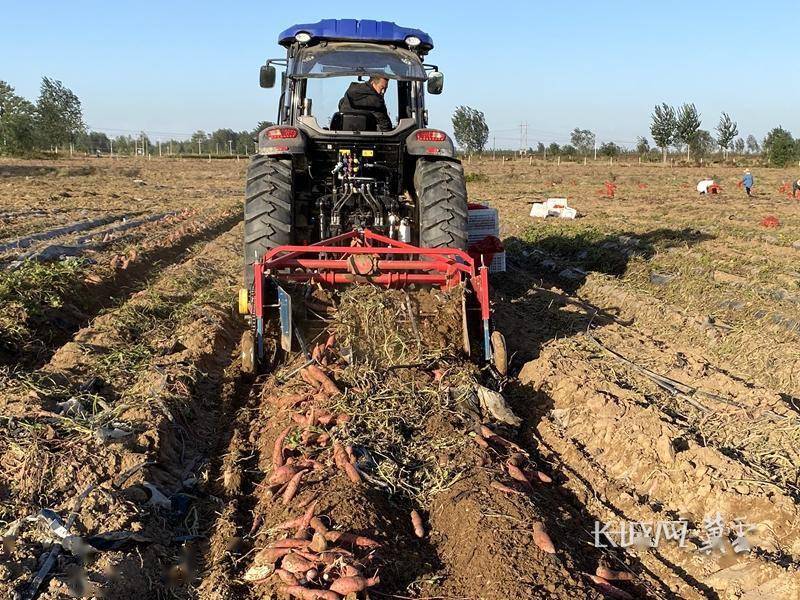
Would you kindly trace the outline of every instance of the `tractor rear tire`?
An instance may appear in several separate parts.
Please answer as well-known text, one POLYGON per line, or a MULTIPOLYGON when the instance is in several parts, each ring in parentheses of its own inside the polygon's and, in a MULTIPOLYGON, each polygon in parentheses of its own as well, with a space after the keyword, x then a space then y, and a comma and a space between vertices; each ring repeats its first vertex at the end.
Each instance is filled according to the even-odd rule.
POLYGON ((418 201, 419 227, 419 246, 431 248, 446 247, 466 250, 468 241, 467 230, 467 222, 468 212, 465 179, 462 165, 457 162, 420 159, 417 163, 414 178, 414 185, 418 201))
POLYGON ((251 266, 255 259, 263 256, 267 251, 280 245, 290 244, 292 240, 292 205, 294 197, 292 163, 291 159, 280 159, 256 155, 252 159, 247 171, 244 210, 244 277, 247 290, 251 289, 253 282, 253 270, 251 266))

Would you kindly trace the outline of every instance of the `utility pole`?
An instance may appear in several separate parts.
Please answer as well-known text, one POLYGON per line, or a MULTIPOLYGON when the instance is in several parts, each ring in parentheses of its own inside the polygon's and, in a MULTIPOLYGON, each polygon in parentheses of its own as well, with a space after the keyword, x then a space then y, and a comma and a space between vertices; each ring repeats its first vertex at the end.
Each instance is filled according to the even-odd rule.
POLYGON ((202 154, 201 147, 201 140, 198 139, 198 155, 202 154))
POLYGON ((162 155, 162 148, 161 143, 159 138, 158 140, 158 145, 159 157, 163 156, 162 155))
POLYGON ((110 147, 110 157, 113 158, 113 139, 110 139, 109 137, 110 147))
POLYGON ((232 155, 232 140, 228 140, 229 148, 229 154, 232 155))
POLYGON ((597 145, 595 140, 594 145, 594 159, 596 162, 597 158, 597 145))

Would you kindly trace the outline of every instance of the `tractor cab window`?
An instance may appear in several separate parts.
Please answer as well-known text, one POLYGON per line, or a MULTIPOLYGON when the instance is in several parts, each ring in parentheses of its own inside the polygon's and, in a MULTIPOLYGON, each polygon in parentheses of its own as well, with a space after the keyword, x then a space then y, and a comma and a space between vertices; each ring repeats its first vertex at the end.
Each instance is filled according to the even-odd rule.
MULTIPOLYGON (((338 111, 340 101, 346 92, 351 83, 359 81, 356 77, 312 78, 305 80, 305 89, 304 100, 310 100, 310 103, 304 103, 310 111, 304 116, 313 116, 321 127, 330 128, 332 116, 338 111)), ((400 82, 389 79, 389 85, 385 93, 384 98, 392 125, 396 126, 399 120, 411 116, 410 103, 409 82, 400 82)), ((368 77, 360 77, 361 81, 367 81, 368 77)))
POLYGON ((316 78, 349 76, 370 76, 379 75, 392 79, 425 81, 426 77, 422 64, 415 54, 405 49, 388 47, 376 44, 340 43, 330 43, 301 49, 297 57, 292 63, 292 75, 307 78, 316 78))

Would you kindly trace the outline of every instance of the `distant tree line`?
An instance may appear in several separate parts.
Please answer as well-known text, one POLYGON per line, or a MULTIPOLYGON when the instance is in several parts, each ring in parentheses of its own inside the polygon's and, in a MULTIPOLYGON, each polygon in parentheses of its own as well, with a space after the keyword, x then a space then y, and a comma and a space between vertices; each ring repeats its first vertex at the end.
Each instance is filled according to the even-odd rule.
POLYGON ((80 98, 60 81, 44 76, 40 88, 40 93, 35 104, 16 94, 14 88, 5 81, 0 81, 0 154, 23 155, 39 151, 50 151, 67 148, 86 153, 153 154, 248 154, 253 152, 254 139, 258 132, 273 123, 266 121, 260 122, 252 131, 238 131, 223 128, 209 133, 199 129, 187 139, 151 140, 144 131, 136 135, 122 135, 111 138, 105 132, 89 131, 84 123, 80 98))
POLYGON ((794 139, 791 133, 780 126, 773 128, 760 144, 753 134, 748 135, 746 140, 739 136, 738 126, 728 113, 723 112, 715 129, 716 136, 701 128, 701 117, 694 104, 684 104, 677 109, 665 103, 655 106, 651 118, 651 134, 655 143, 662 151, 663 159, 666 163, 668 148, 673 147, 680 152, 685 150, 688 161, 693 154, 698 159, 711 154, 718 148, 726 158, 731 152, 740 155, 744 154, 761 155, 772 165, 782 167, 800 158, 800 139, 794 139))

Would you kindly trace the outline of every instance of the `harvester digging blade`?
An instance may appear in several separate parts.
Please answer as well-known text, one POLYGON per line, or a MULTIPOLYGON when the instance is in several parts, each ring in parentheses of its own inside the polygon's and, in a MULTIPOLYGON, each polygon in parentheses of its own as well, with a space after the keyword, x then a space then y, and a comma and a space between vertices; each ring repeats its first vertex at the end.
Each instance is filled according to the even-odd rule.
POLYGON ((277 293, 278 297, 281 339, 281 347, 286 353, 291 352, 292 344, 292 331, 293 327, 292 320, 292 300, 290 295, 279 285, 277 285, 277 293))

